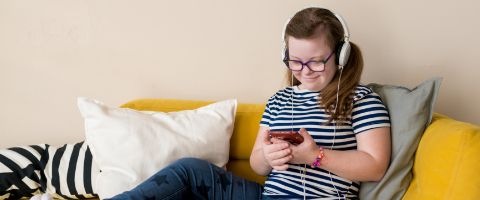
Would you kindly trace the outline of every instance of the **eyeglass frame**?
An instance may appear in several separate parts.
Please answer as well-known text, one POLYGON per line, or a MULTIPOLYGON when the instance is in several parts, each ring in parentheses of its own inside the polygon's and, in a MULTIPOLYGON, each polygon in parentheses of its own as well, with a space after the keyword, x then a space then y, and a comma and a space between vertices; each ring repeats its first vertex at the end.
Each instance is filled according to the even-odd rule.
POLYGON ((319 61, 314 60, 310 60, 305 63, 299 60, 284 59, 283 61, 288 69, 292 71, 302 71, 304 68, 305 65, 310 71, 317 72, 321 72, 325 71, 325 66, 329 60, 334 54, 334 51, 332 51, 326 59, 319 61), (318 62, 323 63, 323 69, 320 71, 312 70, 308 64, 314 62, 318 62), (292 70, 289 65, 288 62, 290 61, 294 61, 300 63, 302 66, 300 70, 292 70))

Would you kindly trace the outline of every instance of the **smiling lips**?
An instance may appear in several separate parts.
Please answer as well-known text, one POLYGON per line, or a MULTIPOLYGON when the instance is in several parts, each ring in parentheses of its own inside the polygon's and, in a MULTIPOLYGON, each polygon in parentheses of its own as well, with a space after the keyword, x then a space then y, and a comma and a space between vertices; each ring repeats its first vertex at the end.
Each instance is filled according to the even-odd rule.
POLYGON ((319 77, 304 77, 302 78, 309 79, 315 79, 319 77))

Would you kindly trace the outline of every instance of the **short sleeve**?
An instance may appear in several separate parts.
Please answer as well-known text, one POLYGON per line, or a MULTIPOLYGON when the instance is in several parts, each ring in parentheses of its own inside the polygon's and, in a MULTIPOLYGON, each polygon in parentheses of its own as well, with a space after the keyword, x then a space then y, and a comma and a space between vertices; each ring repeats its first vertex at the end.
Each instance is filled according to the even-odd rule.
POLYGON ((352 113, 352 126, 354 134, 357 134, 371 129, 383 127, 390 127, 390 120, 388 112, 379 95, 371 91, 366 94, 362 94, 358 96, 354 101, 352 113))
POLYGON ((272 117, 271 106, 273 102, 274 97, 272 96, 268 101, 265 108, 264 112, 262 116, 262 118, 260 122, 260 126, 265 127, 270 127, 270 125, 272 117))

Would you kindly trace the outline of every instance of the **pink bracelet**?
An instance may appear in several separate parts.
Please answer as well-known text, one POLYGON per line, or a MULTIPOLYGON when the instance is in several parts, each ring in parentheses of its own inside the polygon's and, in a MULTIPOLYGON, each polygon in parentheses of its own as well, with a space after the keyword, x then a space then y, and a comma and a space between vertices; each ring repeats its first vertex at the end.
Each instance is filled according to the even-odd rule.
POLYGON ((320 166, 321 164, 322 159, 325 157, 324 152, 324 151, 323 147, 319 147, 319 153, 315 159, 315 160, 311 165, 312 169, 313 168, 320 166))

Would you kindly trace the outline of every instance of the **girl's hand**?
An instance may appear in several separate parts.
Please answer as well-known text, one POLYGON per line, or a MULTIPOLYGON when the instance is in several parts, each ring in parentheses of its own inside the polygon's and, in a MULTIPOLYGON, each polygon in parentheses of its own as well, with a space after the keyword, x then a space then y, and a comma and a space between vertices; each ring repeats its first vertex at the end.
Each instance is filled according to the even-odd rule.
POLYGON ((306 130, 307 129, 301 128, 303 129, 300 129, 299 133, 303 136, 304 140, 301 144, 297 145, 298 146, 291 145, 292 153, 293 157, 290 162, 294 164, 310 164, 316 159, 318 152, 319 148, 316 144, 316 143, 310 135, 306 130))
POLYGON ((282 140, 277 139, 273 138, 270 140, 268 135, 268 131, 267 130, 264 134, 264 141, 262 145, 263 153, 265 158, 267 162, 273 169, 280 170, 284 170, 288 169, 288 165, 287 163, 294 157, 291 155, 292 151, 290 148, 291 145, 289 143, 282 140))

